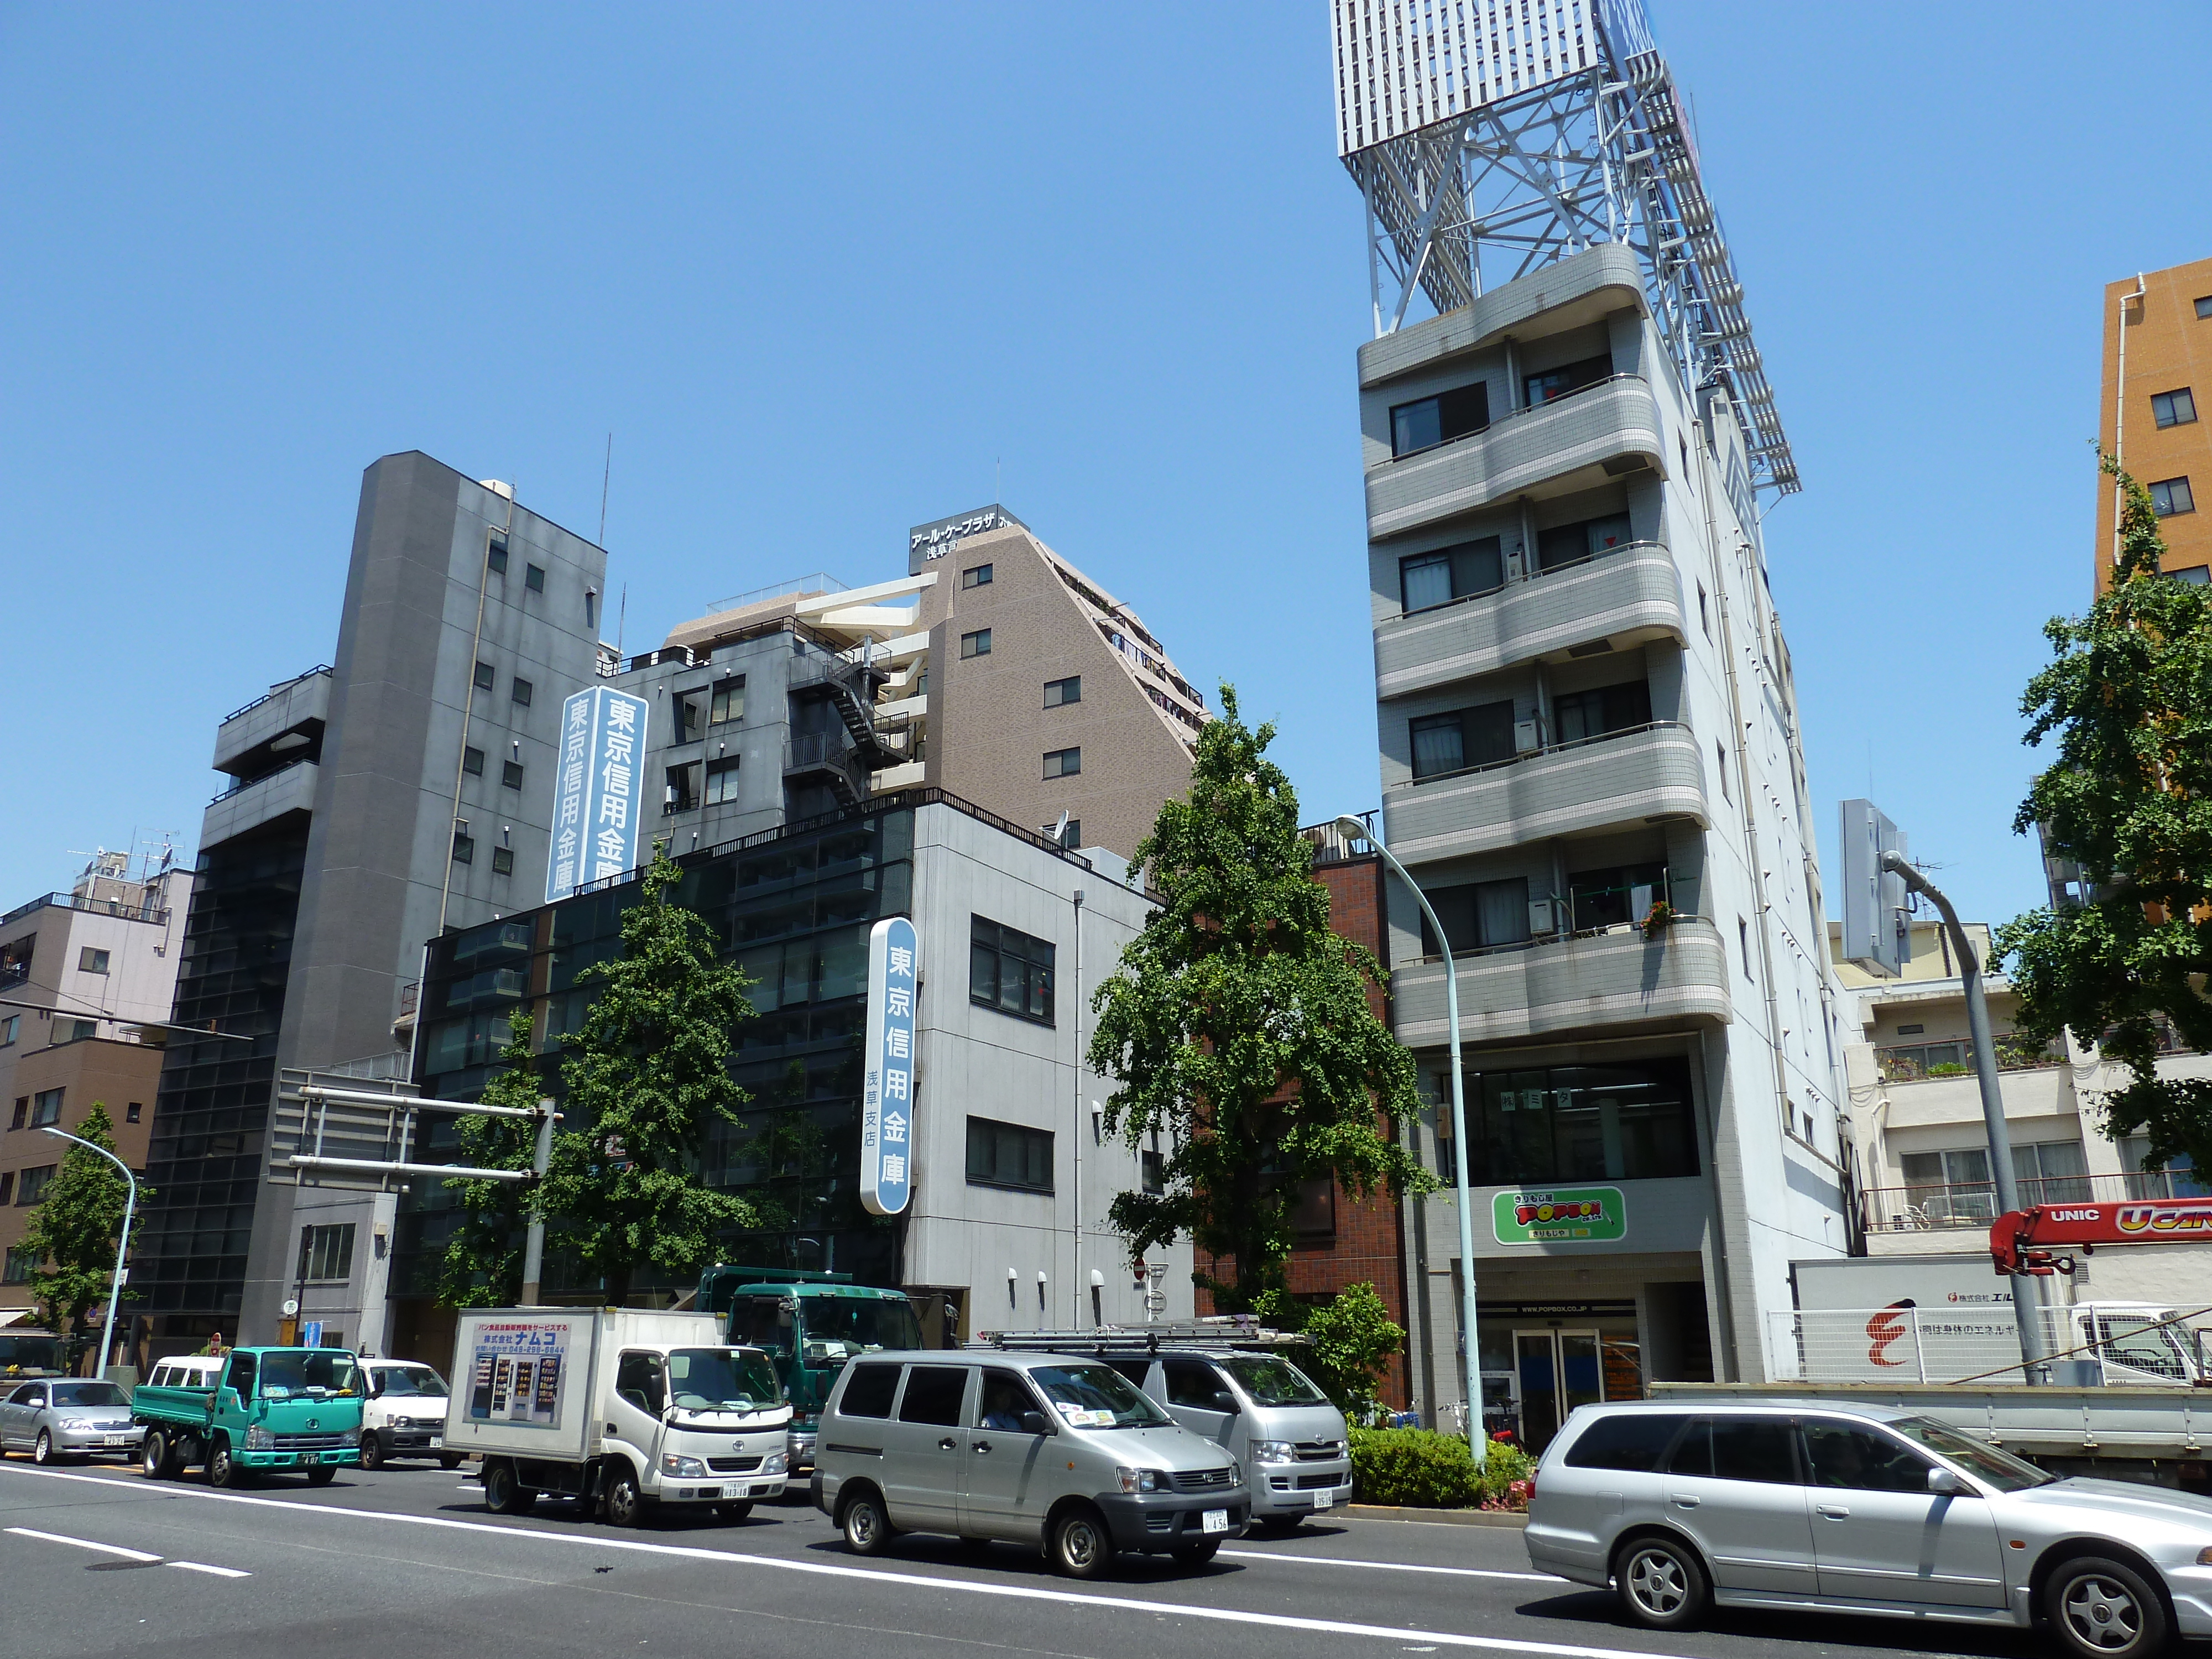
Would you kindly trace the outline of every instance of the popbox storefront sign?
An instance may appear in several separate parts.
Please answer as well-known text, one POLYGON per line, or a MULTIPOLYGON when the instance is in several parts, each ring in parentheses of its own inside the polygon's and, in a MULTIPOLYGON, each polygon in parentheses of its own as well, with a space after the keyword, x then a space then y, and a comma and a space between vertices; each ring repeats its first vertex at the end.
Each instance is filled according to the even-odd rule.
POLYGON ((1625 1196, 1617 1186, 1503 1190, 1493 1196, 1493 1235, 1499 1244, 1613 1242, 1626 1237, 1625 1196))
POLYGON ((547 902, 565 897, 592 881, 624 874, 635 866, 643 805, 640 760, 646 749, 649 706, 643 698, 600 685, 572 694, 562 705, 545 895, 547 902))
POLYGON ((871 932, 861 1120, 860 1196, 869 1213, 884 1217, 904 1212, 911 1196, 914 1123, 915 1030, 918 959, 917 932, 909 918, 891 916, 876 923, 871 932))

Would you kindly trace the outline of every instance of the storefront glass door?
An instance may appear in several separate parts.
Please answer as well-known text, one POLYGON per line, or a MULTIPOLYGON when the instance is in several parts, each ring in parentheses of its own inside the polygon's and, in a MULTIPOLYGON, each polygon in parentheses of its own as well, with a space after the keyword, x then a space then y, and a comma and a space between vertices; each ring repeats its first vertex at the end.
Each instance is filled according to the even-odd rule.
POLYGON ((1599 1334, 1595 1330, 1520 1329, 1514 1333, 1516 1391, 1522 1442, 1532 1455, 1542 1452, 1575 1407, 1604 1399, 1599 1334))

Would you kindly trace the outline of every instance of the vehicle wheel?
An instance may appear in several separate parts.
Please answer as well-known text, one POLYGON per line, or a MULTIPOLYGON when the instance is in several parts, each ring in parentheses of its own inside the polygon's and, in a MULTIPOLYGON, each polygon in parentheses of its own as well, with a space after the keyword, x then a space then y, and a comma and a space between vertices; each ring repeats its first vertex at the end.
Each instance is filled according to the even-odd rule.
POLYGON ((1106 1574, 1115 1550, 1103 1516, 1087 1504, 1070 1508, 1057 1522, 1050 1534, 1049 1557, 1055 1570, 1078 1579, 1096 1579, 1106 1574))
POLYGON ((246 1467, 237 1462, 228 1442, 217 1442, 207 1454, 206 1470, 208 1484, 217 1488, 236 1489, 247 1484, 248 1474, 246 1467))
POLYGON ((312 1486, 325 1486, 332 1483, 338 1471, 336 1465, 318 1465, 307 1470, 307 1481, 312 1486))
POLYGON ((2144 1659, 2164 1650, 2168 1643, 2169 1625, 2165 1606, 2156 1589, 2134 1568, 2106 1558, 2083 1557, 2064 1562, 2053 1572, 2045 1589, 2045 1609, 2052 1627, 2069 1650, 2089 1659, 2144 1659))
POLYGON ((140 1456, 142 1473, 147 1480, 159 1480, 166 1478, 171 1474, 169 1449, 166 1440, 160 1431, 149 1429, 142 1440, 140 1456))
POLYGON ((443 1469, 449 1471, 459 1468, 465 1460, 464 1455, 457 1453, 442 1452, 438 1455, 439 1463, 443 1469))
POLYGON ((482 1480, 487 1509, 495 1514, 521 1516, 529 1512, 536 1499, 537 1492, 521 1486, 511 1462, 498 1461, 488 1462, 483 1473, 482 1480))
POLYGON ((895 1534, 881 1498, 872 1492, 863 1492, 847 1499, 840 1509, 839 1523, 848 1551, 860 1556, 876 1556, 886 1553, 895 1534))
POLYGON ((1632 1621, 1649 1628, 1673 1630, 1688 1627, 1702 1614, 1710 1595, 1705 1573, 1693 1550, 1672 1538, 1648 1536, 1634 1540, 1616 1554, 1613 1573, 1621 1605, 1632 1621))
POLYGON ((717 1515, 725 1521, 732 1523, 742 1522, 749 1517, 754 1506, 751 1501, 720 1503, 715 1506, 717 1515))
POLYGON ((360 1449, 360 1466, 363 1470, 374 1472, 380 1468, 385 1461, 380 1439, 372 1431, 362 1435, 360 1449))
POLYGON ((1213 1559, 1220 1547, 1218 1540, 1210 1539, 1200 1542, 1179 1546, 1173 1550, 1172 1556, 1178 1565, 1187 1568, 1200 1567, 1213 1559))
POLYGON ((37 1435, 33 1449, 33 1462, 42 1465, 52 1463, 56 1458, 50 1431, 42 1428, 37 1435))
POLYGON ((636 1528, 644 1525, 647 1504, 635 1474, 624 1465, 612 1475, 606 1488, 605 1504, 607 1522, 611 1525, 625 1528, 636 1528))

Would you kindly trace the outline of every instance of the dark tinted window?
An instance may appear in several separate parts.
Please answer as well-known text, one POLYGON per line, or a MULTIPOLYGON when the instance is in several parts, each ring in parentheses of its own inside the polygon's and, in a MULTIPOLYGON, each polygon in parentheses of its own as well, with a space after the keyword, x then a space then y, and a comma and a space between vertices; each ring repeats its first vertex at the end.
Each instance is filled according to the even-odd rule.
POLYGON ((1215 1411, 1227 1408, 1219 1396, 1228 1393, 1226 1383, 1220 1379, 1212 1366, 1200 1362, 1170 1359, 1163 1362, 1166 1395, 1170 1405, 1215 1411))
MULTIPOLYGON (((1470 1136, 1470 1176, 1480 1184, 1673 1177, 1697 1175, 1700 1166, 1687 1066, 1678 1060, 1656 1058, 1614 1065, 1491 1072, 1468 1077, 1466 1094, 1470 1136)), ((1454 915, 1438 903, 1448 929, 1454 915)), ((1449 1074, 1438 1079, 1449 1097, 1449 1074)))
POLYGON ((915 1365, 908 1368, 906 1390, 900 1405, 899 1419, 907 1422, 949 1426, 959 1425, 968 1371, 965 1366, 915 1365))
POLYGON ((863 1364, 854 1366, 848 1376, 838 1409, 842 1415, 855 1417, 889 1418, 899 1375, 899 1366, 863 1364))
POLYGON ((1054 1018, 1053 977, 1056 948, 1053 944, 977 916, 971 916, 971 1001, 1048 1025, 1054 1018))
POLYGON ((1460 598, 1491 592, 1502 586, 1504 579, 1500 538, 1495 536, 1401 558, 1402 606, 1408 613, 1445 604, 1460 598))
POLYGON ((1787 1419, 1694 1419, 1669 1460, 1669 1472, 1688 1475, 1709 1475, 1718 1479, 1790 1485, 1799 1484, 1794 1445, 1795 1427, 1787 1419))
POLYGON ((1401 456, 1484 429, 1488 423, 1486 383, 1478 382, 1391 408, 1393 456, 1401 456))
POLYGON ((1844 1489, 1925 1493, 1929 1462, 1887 1435, 1847 1423, 1814 1421, 1803 1425, 1813 1485, 1844 1489))
POLYGON ((1140 1389, 1144 1387, 1152 1361, 1145 1358, 1120 1358, 1107 1361, 1112 1367, 1140 1389))
POLYGON ((1648 1473, 1659 1468, 1669 1445, 1687 1419, 1679 1415, 1642 1413, 1626 1413, 1600 1419, 1577 1438, 1565 1458, 1568 1466, 1648 1473))
POLYGON ((1018 1374, 1007 1370, 986 1370, 983 1375, 977 1427, 1006 1432, 1041 1432, 1025 1427, 1024 1419, 1042 1416, 1041 1406, 1018 1374))

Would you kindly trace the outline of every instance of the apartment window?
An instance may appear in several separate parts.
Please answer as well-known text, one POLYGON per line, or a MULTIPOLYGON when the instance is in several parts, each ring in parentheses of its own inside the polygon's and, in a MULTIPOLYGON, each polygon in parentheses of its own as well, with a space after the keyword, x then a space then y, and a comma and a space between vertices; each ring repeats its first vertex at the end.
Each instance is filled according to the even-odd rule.
POLYGON ((535 688, 531 681, 517 677, 512 681, 511 694, 512 702, 518 706, 527 707, 532 703, 535 688))
POLYGON ((1487 384, 1480 381, 1390 408, 1393 457, 1407 455, 1483 430, 1489 424, 1487 384))
POLYGON ((126 1122, 134 1124, 141 1121, 143 1114, 143 1103, 131 1102, 126 1106, 126 1122))
MULTIPOLYGON (((1515 878, 1425 890, 1444 927, 1453 952, 1457 953, 1525 942, 1530 939, 1528 884, 1526 878, 1515 878)), ((1444 951, 1425 914, 1421 921, 1424 955, 1440 957, 1444 951)))
POLYGON ((696 763, 666 768, 664 801, 665 811, 675 813, 690 811, 698 805, 697 777, 700 769, 696 763))
POLYGON ((514 860, 514 853, 511 848, 499 847, 493 850, 491 869, 495 876, 508 876, 513 873, 514 860))
POLYGON ((700 694, 703 689, 696 688, 690 691, 677 693, 671 697, 671 711, 675 730, 673 741, 679 744, 698 740, 703 730, 702 721, 709 706, 708 697, 700 694))
POLYGON ((1747 980, 1755 981, 1755 975, 1753 968, 1748 933, 1748 925, 1746 920, 1739 917, 1739 937, 1743 970, 1747 980))
POLYGON ((74 1019, 55 1022, 52 1042, 58 1043, 89 1039, 97 1035, 97 1022, 90 1019, 74 1019))
POLYGON ((985 563, 963 571, 962 586, 963 589, 969 589, 993 583, 994 579, 994 566, 990 563, 985 563))
MULTIPOLYGON (((36 1271, 39 1265, 32 1250, 21 1248, 11 1248, 6 1251, 4 1270, 0 1270, 0 1279, 9 1284, 27 1283, 36 1271)), ((4 1196, 0 1196, 0 1202, 6 1202, 4 1196)), ((4 1188, 0 1188, 0 1194, 4 1194, 4 1188)))
POLYGON ((490 532, 488 542, 487 565, 493 574, 505 574, 508 564, 508 539, 504 532, 495 531, 490 532))
POLYGON ((304 1226, 302 1246, 305 1278, 311 1281, 342 1280, 349 1278, 354 1249, 356 1223, 304 1226))
POLYGON ((1504 574, 1500 538, 1488 537, 1401 558, 1401 597, 1404 611, 1410 613, 1449 603, 1456 599, 1493 591, 1504 585, 1504 574))
MULTIPOLYGON (((1680 1060, 1657 1059, 1641 1062, 1487 1072, 1467 1078, 1469 1181, 1476 1185, 1679 1177, 1700 1173, 1687 1066, 1680 1060)), ((1451 1142, 1440 1119, 1439 1171, 1451 1175, 1451 1142)), ((1449 1074, 1435 1079, 1440 1097, 1449 1098, 1449 1074)))
POLYGON ((502 786, 507 788, 520 790, 525 786, 525 769, 521 763, 512 759, 502 762, 502 786))
POLYGON ((2205 586, 2212 583, 2212 569, 2203 565, 2160 573, 2171 580, 2185 585, 2205 586))
POLYGON ((18 1039, 21 1015, 11 1015, 0 1018, 0 1047, 13 1045, 18 1039))
POLYGON ((1054 1023, 1054 984, 1055 947, 1051 942, 1030 936, 979 916, 971 916, 971 1003, 1049 1025, 1054 1023))
POLYGON ((1053 1136, 1051 1133, 969 1115, 967 1121, 967 1180, 969 1184, 1048 1193, 1053 1192, 1053 1136))
POLYGON ((2090 1202, 2093 1197, 2082 1144, 2078 1139, 2016 1145, 2012 1149, 2016 1179, 2022 1184, 2034 1183, 2021 1194, 2024 1205, 2090 1202))
POLYGON ((2191 391, 2186 387, 2173 391, 2153 395, 2150 400, 2155 425, 2160 428, 2194 422, 2197 419, 2191 391))
POLYGON ((469 834, 466 820, 457 824, 453 842, 452 860, 458 864, 471 864, 473 860, 473 839, 469 834))
POLYGON ((709 719, 711 724, 720 725, 742 720, 744 709, 745 677, 738 676, 715 681, 711 690, 709 719))
POLYGON ((992 630, 988 628, 962 635, 960 644, 960 657, 964 659, 990 654, 992 647, 992 630))
POLYGON ((1081 770, 1081 751, 1079 747, 1045 752, 1043 758, 1043 778, 1048 780, 1078 775, 1081 770))
POLYGON ((66 1089, 57 1088, 37 1092, 33 1097, 29 1125, 33 1128, 58 1124, 60 1119, 66 1089))
POLYGON ((1408 722, 1413 775, 1418 780, 1510 759, 1514 753, 1514 703, 1509 699, 1415 720, 1408 722))
POLYGON ((1643 922, 1656 902, 1667 898, 1667 866, 1661 861, 1588 871, 1569 876, 1571 927, 1577 931, 1643 922))
POLYGON ((1155 1145, 1140 1151, 1140 1187, 1145 1193, 1157 1195, 1165 1192, 1164 1168, 1165 1159, 1158 1146, 1155 1145))
POLYGON ((484 751, 473 746, 465 746, 462 766, 465 774, 473 776, 481 776, 485 770, 486 758, 484 751))
POLYGON ((1571 566, 1627 544, 1632 539, 1630 518, 1623 513, 1538 531, 1539 570, 1548 572, 1571 566))
POLYGON ((528 591, 541 593, 544 591, 546 572, 543 568, 532 563, 526 566, 526 586, 528 591))
POLYGON ((2182 477, 2150 483, 2148 487, 2154 513, 2160 518, 2194 512, 2193 497, 2188 478, 2182 477))
POLYGON ((42 1200, 44 1194, 57 1175, 58 1164, 21 1170, 19 1181, 16 1204, 22 1206, 35 1206, 42 1200))
POLYGON ((596 594, 594 590, 586 587, 584 596, 585 617, 587 629, 596 629, 596 616, 595 608, 596 594))
POLYGON ((26 1127, 30 1101, 30 1097, 15 1097, 10 1127, 12 1130, 20 1130, 26 1127))
POLYGON ((2197 298, 2194 302, 2195 314, 2200 319, 2212 319, 2212 295, 2197 298))
POLYGON ((495 671, 492 664, 478 660, 474 666, 473 684, 477 689, 489 691, 495 686, 495 671))
POLYGON ((108 975, 110 964, 110 951, 87 946, 80 949, 79 969, 81 972, 100 975, 108 975))
POLYGON ((1082 845, 1081 819, 1069 817, 1060 826, 1057 837, 1058 844, 1065 850, 1075 850, 1082 845))
POLYGON ((0 1171, 0 1206, 4 1206, 12 1202, 15 1183, 15 1170, 0 1171))
POLYGON ((738 795, 738 784, 740 760, 737 756, 708 762, 705 771, 705 800, 708 805, 735 801, 738 795))
POLYGON ((1524 376, 1525 404, 1532 407, 1552 402, 1610 378, 1614 370, 1610 355, 1601 355, 1524 376))
POLYGON ((1641 679, 1558 696, 1553 700, 1555 741, 1570 743, 1648 724, 1651 718, 1648 684, 1641 679))
POLYGON ((1732 803, 1732 795, 1728 768, 1727 756, 1723 744, 1717 739, 1715 744, 1717 775, 1722 794, 1724 800, 1732 803))
POLYGON ((1081 680, 1079 675, 1046 683, 1044 687, 1043 707, 1048 708, 1081 702, 1081 680))
POLYGON ((1709 642, 1712 637, 1708 595, 1700 582, 1697 586, 1698 611, 1701 629, 1709 642))

